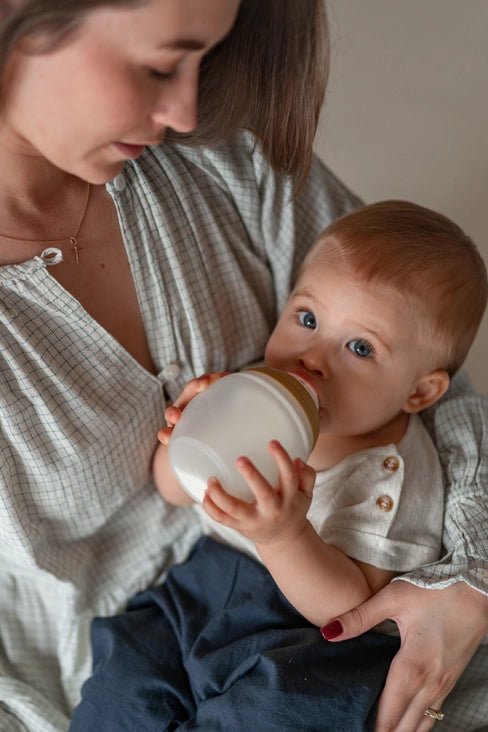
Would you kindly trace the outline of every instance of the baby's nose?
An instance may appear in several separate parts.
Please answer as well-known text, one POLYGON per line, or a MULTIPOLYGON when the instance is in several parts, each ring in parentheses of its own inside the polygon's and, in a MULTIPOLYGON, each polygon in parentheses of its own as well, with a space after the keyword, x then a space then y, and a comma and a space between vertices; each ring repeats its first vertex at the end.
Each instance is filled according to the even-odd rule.
POLYGON ((313 374, 320 376, 324 376, 326 372, 325 365, 322 359, 310 352, 302 355, 298 360, 298 363, 300 367, 313 374))

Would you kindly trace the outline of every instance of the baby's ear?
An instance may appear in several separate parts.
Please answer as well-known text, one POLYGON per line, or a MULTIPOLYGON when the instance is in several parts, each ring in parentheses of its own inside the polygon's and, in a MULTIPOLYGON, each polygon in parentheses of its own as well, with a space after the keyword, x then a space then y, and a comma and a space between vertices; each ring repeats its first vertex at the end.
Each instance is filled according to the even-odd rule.
POLYGON ((414 389, 404 405, 403 410, 408 413, 417 413, 427 408, 439 400, 447 390, 449 385, 450 379, 448 373, 444 370, 436 370, 420 377, 416 383, 414 389))

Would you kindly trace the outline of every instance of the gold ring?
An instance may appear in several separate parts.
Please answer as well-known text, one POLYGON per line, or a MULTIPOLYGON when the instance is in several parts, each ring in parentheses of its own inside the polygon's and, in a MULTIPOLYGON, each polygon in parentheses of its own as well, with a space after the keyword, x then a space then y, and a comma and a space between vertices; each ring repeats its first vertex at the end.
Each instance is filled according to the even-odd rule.
POLYGON ((424 716, 428 717, 437 721, 441 721, 444 719, 445 715, 441 710, 437 710, 430 707, 425 710, 424 715, 424 716))

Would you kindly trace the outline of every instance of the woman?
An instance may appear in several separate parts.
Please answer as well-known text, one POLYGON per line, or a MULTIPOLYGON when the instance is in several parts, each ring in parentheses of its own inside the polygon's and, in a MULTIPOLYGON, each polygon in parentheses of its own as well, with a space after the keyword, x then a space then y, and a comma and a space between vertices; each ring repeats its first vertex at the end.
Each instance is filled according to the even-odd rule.
MULTIPOLYGON (((64 730, 89 668, 88 635, 91 617, 119 611, 134 593, 159 579, 172 561, 182 559, 200 531, 192 516, 163 505, 150 481, 150 462, 165 405, 192 375, 208 370, 236 369, 259 358, 296 267, 319 229, 359 202, 315 160, 307 177, 313 136, 325 83, 326 51, 323 14, 318 2, 243 0, 118 0, 0 0, 2 83, 0 227, 1 439, 0 497, 1 567, 0 727, 4 730, 64 730), (185 146, 170 145, 168 127, 178 133, 185 146), (199 67, 201 72, 198 119, 196 101, 199 67)), ((388 719, 404 717, 403 729, 427 729, 433 720, 423 717, 423 708, 439 706, 487 629, 482 564, 475 561, 478 593, 460 582, 436 594, 400 582, 390 587, 376 615, 388 616, 396 601, 403 640, 378 718, 379 728, 388 729, 388 719), (413 653, 429 679, 419 693, 416 683, 405 685, 413 653), (427 630, 419 653, 412 606, 427 630), (441 659, 432 639, 455 650, 452 658, 441 659), (460 616, 468 619, 469 630, 459 627, 460 616)), ((487 526, 486 509, 470 486, 469 454, 479 454, 481 406, 475 395, 453 395, 444 412, 455 426, 464 410, 467 435, 459 465, 468 465, 461 495, 479 504, 480 520, 487 526)), ((450 522, 450 537, 459 544, 465 528, 450 522)), ((343 618, 347 633, 359 630, 343 618)))

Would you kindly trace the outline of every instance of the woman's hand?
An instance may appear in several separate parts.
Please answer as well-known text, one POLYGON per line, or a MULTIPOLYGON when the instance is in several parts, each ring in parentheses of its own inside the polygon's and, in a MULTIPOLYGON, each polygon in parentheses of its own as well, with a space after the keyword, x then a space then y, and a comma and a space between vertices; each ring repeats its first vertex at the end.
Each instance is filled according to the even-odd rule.
POLYGON ((272 441, 268 447, 278 467, 279 478, 277 486, 272 486, 246 457, 237 458, 236 467, 245 479, 253 494, 256 502, 250 503, 235 497, 226 492, 215 478, 210 479, 203 503, 203 507, 214 520, 236 530, 258 544, 286 540, 301 532, 307 523, 306 517, 311 501, 316 472, 300 460, 293 461, 278 441, 272 441))
POLYGON ((164 417, 168 425, 158 431, 158 440, 164 445, 168 445, 170 440, 173 429, 180 418, 183 410, 194 397, 205 390, 213 383, 219 379, 231 373, 224 370, 224 372, 216 372, 205 374, 195 378, 188 382, 173 403, 165 410, 164 417))
POLYGON ((406 581, 394 581, 364 603, 328 624, 322 631, 329 640, 340 641, 359 635, 388 618, 393 619, 398 625, 401 637, 401 647, 392 663, 379 704, 375 732, 427 732, 436 721, 423 716, 427 708, 441 710, 443 703, 488 630, 488 597, 461 582, 442 590, 419 588, 406 581))

